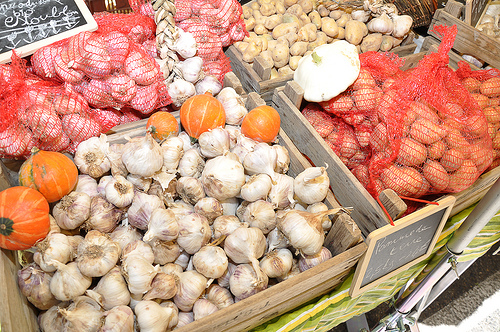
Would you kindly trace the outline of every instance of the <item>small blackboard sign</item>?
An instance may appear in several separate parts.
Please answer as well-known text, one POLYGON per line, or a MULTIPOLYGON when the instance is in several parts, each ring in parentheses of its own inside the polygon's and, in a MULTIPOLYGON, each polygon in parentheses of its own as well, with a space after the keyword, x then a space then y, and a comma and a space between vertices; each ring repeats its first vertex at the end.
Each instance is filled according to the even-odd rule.
POLYGON ((0 63, 10 62, 13 48, 17 54, 22 57, 30 55, 40 48, 62 39, 75 35, 82 31, 93 31, 97 29, 97 24, 90 11, 82 0, 0 0, 0 63))
POLYGON ((430 204, 394 222, 394 226, 388 225, 371 232, 365 240, 368 248, 358 263, 350 290, 350 295, 354 297, 371 288, 428 257, 431 253, 454 204, 455 200, 454 196, 446 196, 436 201, 438 205, 430 204))

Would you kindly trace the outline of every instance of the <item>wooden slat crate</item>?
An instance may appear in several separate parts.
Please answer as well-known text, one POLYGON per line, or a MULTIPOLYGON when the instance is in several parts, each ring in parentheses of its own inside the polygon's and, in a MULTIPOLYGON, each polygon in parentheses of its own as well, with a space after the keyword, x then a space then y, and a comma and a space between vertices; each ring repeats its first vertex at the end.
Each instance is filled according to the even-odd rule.
MULTIPOLYGON (((326 238, 325 244, 332 252, 333 257, 325 262, 239 302, 176 330, 180 332, 231 331, 246 331, 286 312, 333 289, 340 284, 349 273, 366 250, 366 246, 362 239, 360 230, 349 216, 344 215, 333 220, 333 226, 326 238)), ((3 299, 0 303, 0 320, 2 332, 36 331, 38 327, 36 320, 37 311, 21 294, 17 286, 17 272, 20 268, 16 252, 1 249, 0 264, 0 295, 3 299)), ((145 134, 147 119, 118 126, 107 133, 110 143, 126 142, 127 138, 145 134)), ((291 160, 289 174, 295 176, 311 164, 299 151, 294 145, 285 131, 281 130, 279 136, 279 144, 285 146, 289 152, 291 160)), ((266 103, 253 91, 246 98, 246 108, 252 108, 266 103)), ((331 208, 341 207, 331 191, 324 202, 331 208)))

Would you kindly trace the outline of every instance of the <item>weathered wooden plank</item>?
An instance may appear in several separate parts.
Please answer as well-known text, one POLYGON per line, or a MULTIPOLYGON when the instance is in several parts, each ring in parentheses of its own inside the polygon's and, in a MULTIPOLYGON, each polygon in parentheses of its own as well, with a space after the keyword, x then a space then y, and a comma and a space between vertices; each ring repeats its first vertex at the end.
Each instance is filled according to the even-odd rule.
POLYGON ((361 233, 359 229, 355 223, 352 219, 348 214, 342 213, 333 219, 332 229, 325 238, 324 247, 328 248, 332 254, 333 257, 349 249, 357 244, 361 238, 361 233))

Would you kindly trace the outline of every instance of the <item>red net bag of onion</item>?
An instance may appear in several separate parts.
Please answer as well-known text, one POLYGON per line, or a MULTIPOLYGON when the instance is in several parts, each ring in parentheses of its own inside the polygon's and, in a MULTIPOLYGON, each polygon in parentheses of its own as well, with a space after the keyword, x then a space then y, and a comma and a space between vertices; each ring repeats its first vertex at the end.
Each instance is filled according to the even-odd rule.
POLYGON ((453 44, 457 28, 438 26, 435 30, 443 36, 438 52, 425 56, 414 69, 403 71, 398 68, 404 63, 394 54, 371 52, 360 54, 361 69, 358 78, 346 91, 328 101, 307 106, 303 113, 333 150, 374 197, 378 197, 381 191, 388 188, 392 189, 401 196, 418 198, 425 195, 461 191, 470 186, 491 164, 494 156, 491 136, 486 118, 476 100, 465 87, 456 73, 448 67, 448 52, 453 44), (322 121, 318 120, 318 109, 323 112, 322 121))

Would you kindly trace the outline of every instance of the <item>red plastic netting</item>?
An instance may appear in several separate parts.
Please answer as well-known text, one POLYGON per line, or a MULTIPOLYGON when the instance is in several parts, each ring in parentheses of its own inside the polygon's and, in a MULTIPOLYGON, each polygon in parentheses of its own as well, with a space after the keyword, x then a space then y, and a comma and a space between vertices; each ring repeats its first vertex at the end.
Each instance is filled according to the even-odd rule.
POLYGON ((348 90, 331 100, 314 106, 308 105, 303 113, 311 122, 333 150, 374 197, 378 197, 381 191, 388 188, 395 190, 401 196, 412 197, 449 192, 458 192, 470 186, 491 164, 494 156, 486 118, 475 99, 463 85, 458 75, 448 67, 448 52, 453 44, 456 33, 456 26, 450 27, 438 26, 435 30, 444 36, 438 52, 425 56, 415 68, 404 72, 398 68, 404 63, 396 55, 372 52, 360 54, 361 68, 359 77, 348 90), (310 109, 318 111, 318 106, 331 117, 325 121, 318 121, 318 114, 310 109))

